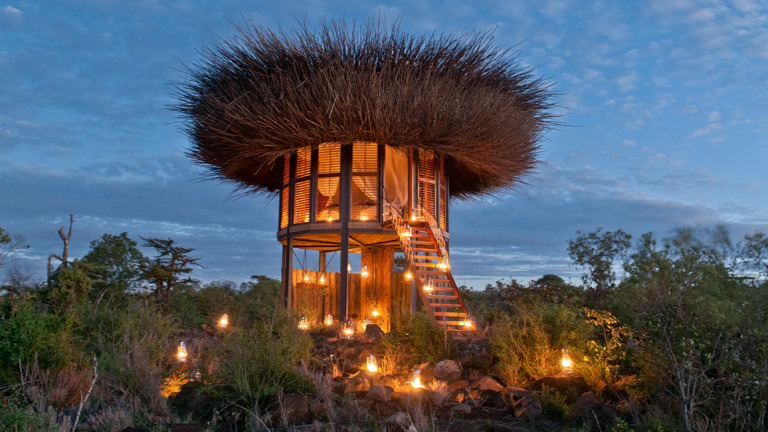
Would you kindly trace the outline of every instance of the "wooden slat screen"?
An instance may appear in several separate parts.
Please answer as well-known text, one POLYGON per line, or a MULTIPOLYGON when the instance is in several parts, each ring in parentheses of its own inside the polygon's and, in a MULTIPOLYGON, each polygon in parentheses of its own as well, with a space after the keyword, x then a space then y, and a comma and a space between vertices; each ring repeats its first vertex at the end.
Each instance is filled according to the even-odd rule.
POLYGON ((284 228, 288 226, 289 212, 289 190, 291 189, 287 186, 282 188, 281 193, 281 197, 280 204, 281 202, 280 219, 280 229, 284 228))
POLYGON ((305 180, 303 181, 297 181, 295 185, 294 208, 294 213, 293 222, 294 224, 310 222, 310 211, 309 207, 310 203, 310 180, 305 180))
POLYGON ((356 142, 353 146, 352 177, 351 204, 351 220, 376 220, 378 216, 378 201, 379 197, 378 176, 378 145, 374 143, 356 142))
POLYGON ((316 196, 316 221, 339 220, 340 187, 341 147, 338 143, 326 143, 319 146, 318 153, 318 174, 316 196))
POLYGON ((441 229, 446 230, 447 222, 447 211, 448 207, 447 202, 447 193, 446 195, 447 186, 446 185, 447 179, 445 175, 445 162, 443 156, 440 159, 440 225, 441 229))
POLYGON ((435 214, 435 158, 433 152, 429 151, 422 151, 419 155, 419 164, 418 168, 419 182, 419 204, 423 211, 435 214))

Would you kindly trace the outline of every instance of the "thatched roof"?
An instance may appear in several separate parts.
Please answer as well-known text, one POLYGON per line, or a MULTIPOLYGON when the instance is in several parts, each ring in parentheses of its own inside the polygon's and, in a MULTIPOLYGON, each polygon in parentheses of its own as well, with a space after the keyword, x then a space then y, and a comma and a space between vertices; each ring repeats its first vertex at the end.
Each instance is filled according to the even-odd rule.
POLYGON ((458 37, 439 35, 415 35, 401 32, 398 26, 386 27, 380 22, 350 28, 342 20, 321 24, 316 33, 303 24, 291 31, 274 31, 260 27, 238 28, 240 34, 203 50, 203 62, 188 67, 189 81, 178 85, 177 111, 182 113, 192 145, 187 154, 206 167, 213 178, 230 182, 247 191, 273 193, 280 187, 281 157, 302 146, 316 146, 325 142, 375 142, 403 148, 426 148, 445 155, 452 197, 467 198, 514 187, 537 165, 538 142, 543 131, 551 124, 551 93, 547 84, 537 78, 512 55, 493 46, 489 34, 471 33, 458 37))

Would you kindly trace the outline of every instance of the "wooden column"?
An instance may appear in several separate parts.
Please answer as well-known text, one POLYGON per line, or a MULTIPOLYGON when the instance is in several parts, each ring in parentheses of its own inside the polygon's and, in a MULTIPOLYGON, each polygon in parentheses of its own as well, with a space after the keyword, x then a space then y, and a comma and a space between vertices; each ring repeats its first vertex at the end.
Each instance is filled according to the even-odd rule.
POLYGON ((361 264, 368 267, 369 276, 361 281, 361 319, 367 318, 373 323, 377 324, 385 331, 389 331, 392 308, 392 271, 394 256, 394 248, 390 247, 383 248, 366 248, 361 251, 361 264), (372 313, 375 305, 381 314, 375 318, 372 313))
POLYGON ((348 303, 349 272, 347 267, 349 262, 349 223, 351 212, 350 206, 351 186, 352 156, 353 145, 349 144, 341 145, 340 210, 340 221, 341 225, 340 242, 340 275, 339 306, 339 320, 342 322, 347 319, 348 303))
POLYGON ((286 243, 283 247, 281 280, 282 278, 281 297, 282 304, 287 308, 291 308, 293 305, 293 271, 292 267, 293 247, 292 238, 289 236, 286 243))

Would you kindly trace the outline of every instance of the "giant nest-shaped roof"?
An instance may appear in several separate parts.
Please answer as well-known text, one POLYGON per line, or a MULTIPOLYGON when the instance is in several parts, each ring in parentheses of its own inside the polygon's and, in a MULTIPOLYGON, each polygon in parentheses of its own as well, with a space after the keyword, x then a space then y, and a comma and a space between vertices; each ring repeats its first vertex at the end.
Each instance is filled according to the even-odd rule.
POLYGON ((468 198, 491 194, 517 186, 535 168, 541 135, 552 123, 550 86, 520 64, 515 56, 492 45, 489 34, 473 32, 458 37, 432 34, 416 35, 402 32, 397 24, 388 27, 375 19, 362 26, 349 26, 342 20, 321 23, 315 32, 302 22, 293 30, 276 32, 259 26, 237 27, 238 35, 204 49, 202 62, 188 66, 188 81, 177 84, 178 102, 174 108, 182 114, 185 129, 193 142, 187 154, 208 169, 209 177, 234 183, 241 191, 275 193, 280 187, 282 167, 278 161, 295 149, 327 142, 374 142, 404 149, 413 148, 430 149, 445 156, 451 197, 468 198))

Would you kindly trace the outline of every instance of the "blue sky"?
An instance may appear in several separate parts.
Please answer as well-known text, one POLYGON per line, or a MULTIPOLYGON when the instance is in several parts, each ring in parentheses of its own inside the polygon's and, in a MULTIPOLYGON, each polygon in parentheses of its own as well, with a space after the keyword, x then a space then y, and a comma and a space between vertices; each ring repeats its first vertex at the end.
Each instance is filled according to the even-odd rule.
POLYGON ((78 258, 87 252, 90 241, 105 233, 172 238, 193 249, 205 267, 194 272, 197 278, 243 280, 254 274, 280 275, 280 246, 276 240, 277 202, 254 196, 231 200, 229 186, 199 180, 202 172, 183 156, 188 143, 169 105, 174 103, 172 83, 184 79, 182 62, 195 63, 204 44, 235 34, 231 23, 294 27, 297 17, 311 24, 342 15, 348 20, 364 21, 378 13, 389 19, 401 18, 404 31, 458 34, 470 30, 494 30, 494 44, 518 51, 520 60, 553 83, 563 126, 548 133, 542 144, 542 166, 520 191, 473 203, 451 204, 451 257, 456 281, 478 288, 500 279, 528 280, 551 272, 577 281, 581 270, 570 265, 566 242, 579 231, 622 228, 636 236, 651 230, 663 236, 676 227, 727 224, 735 240, 754 230, 768 231, 768 5, 762 1, 672 0, 637 2, 548 0, 544 1, 409 2, 325 1, 22 1, 0 2, 0 226, 26 236, 31 247, 18 257, 16 264, 42 278, 48 254, 62 252, 57 230, 75 213, 71 255, 78 258))

